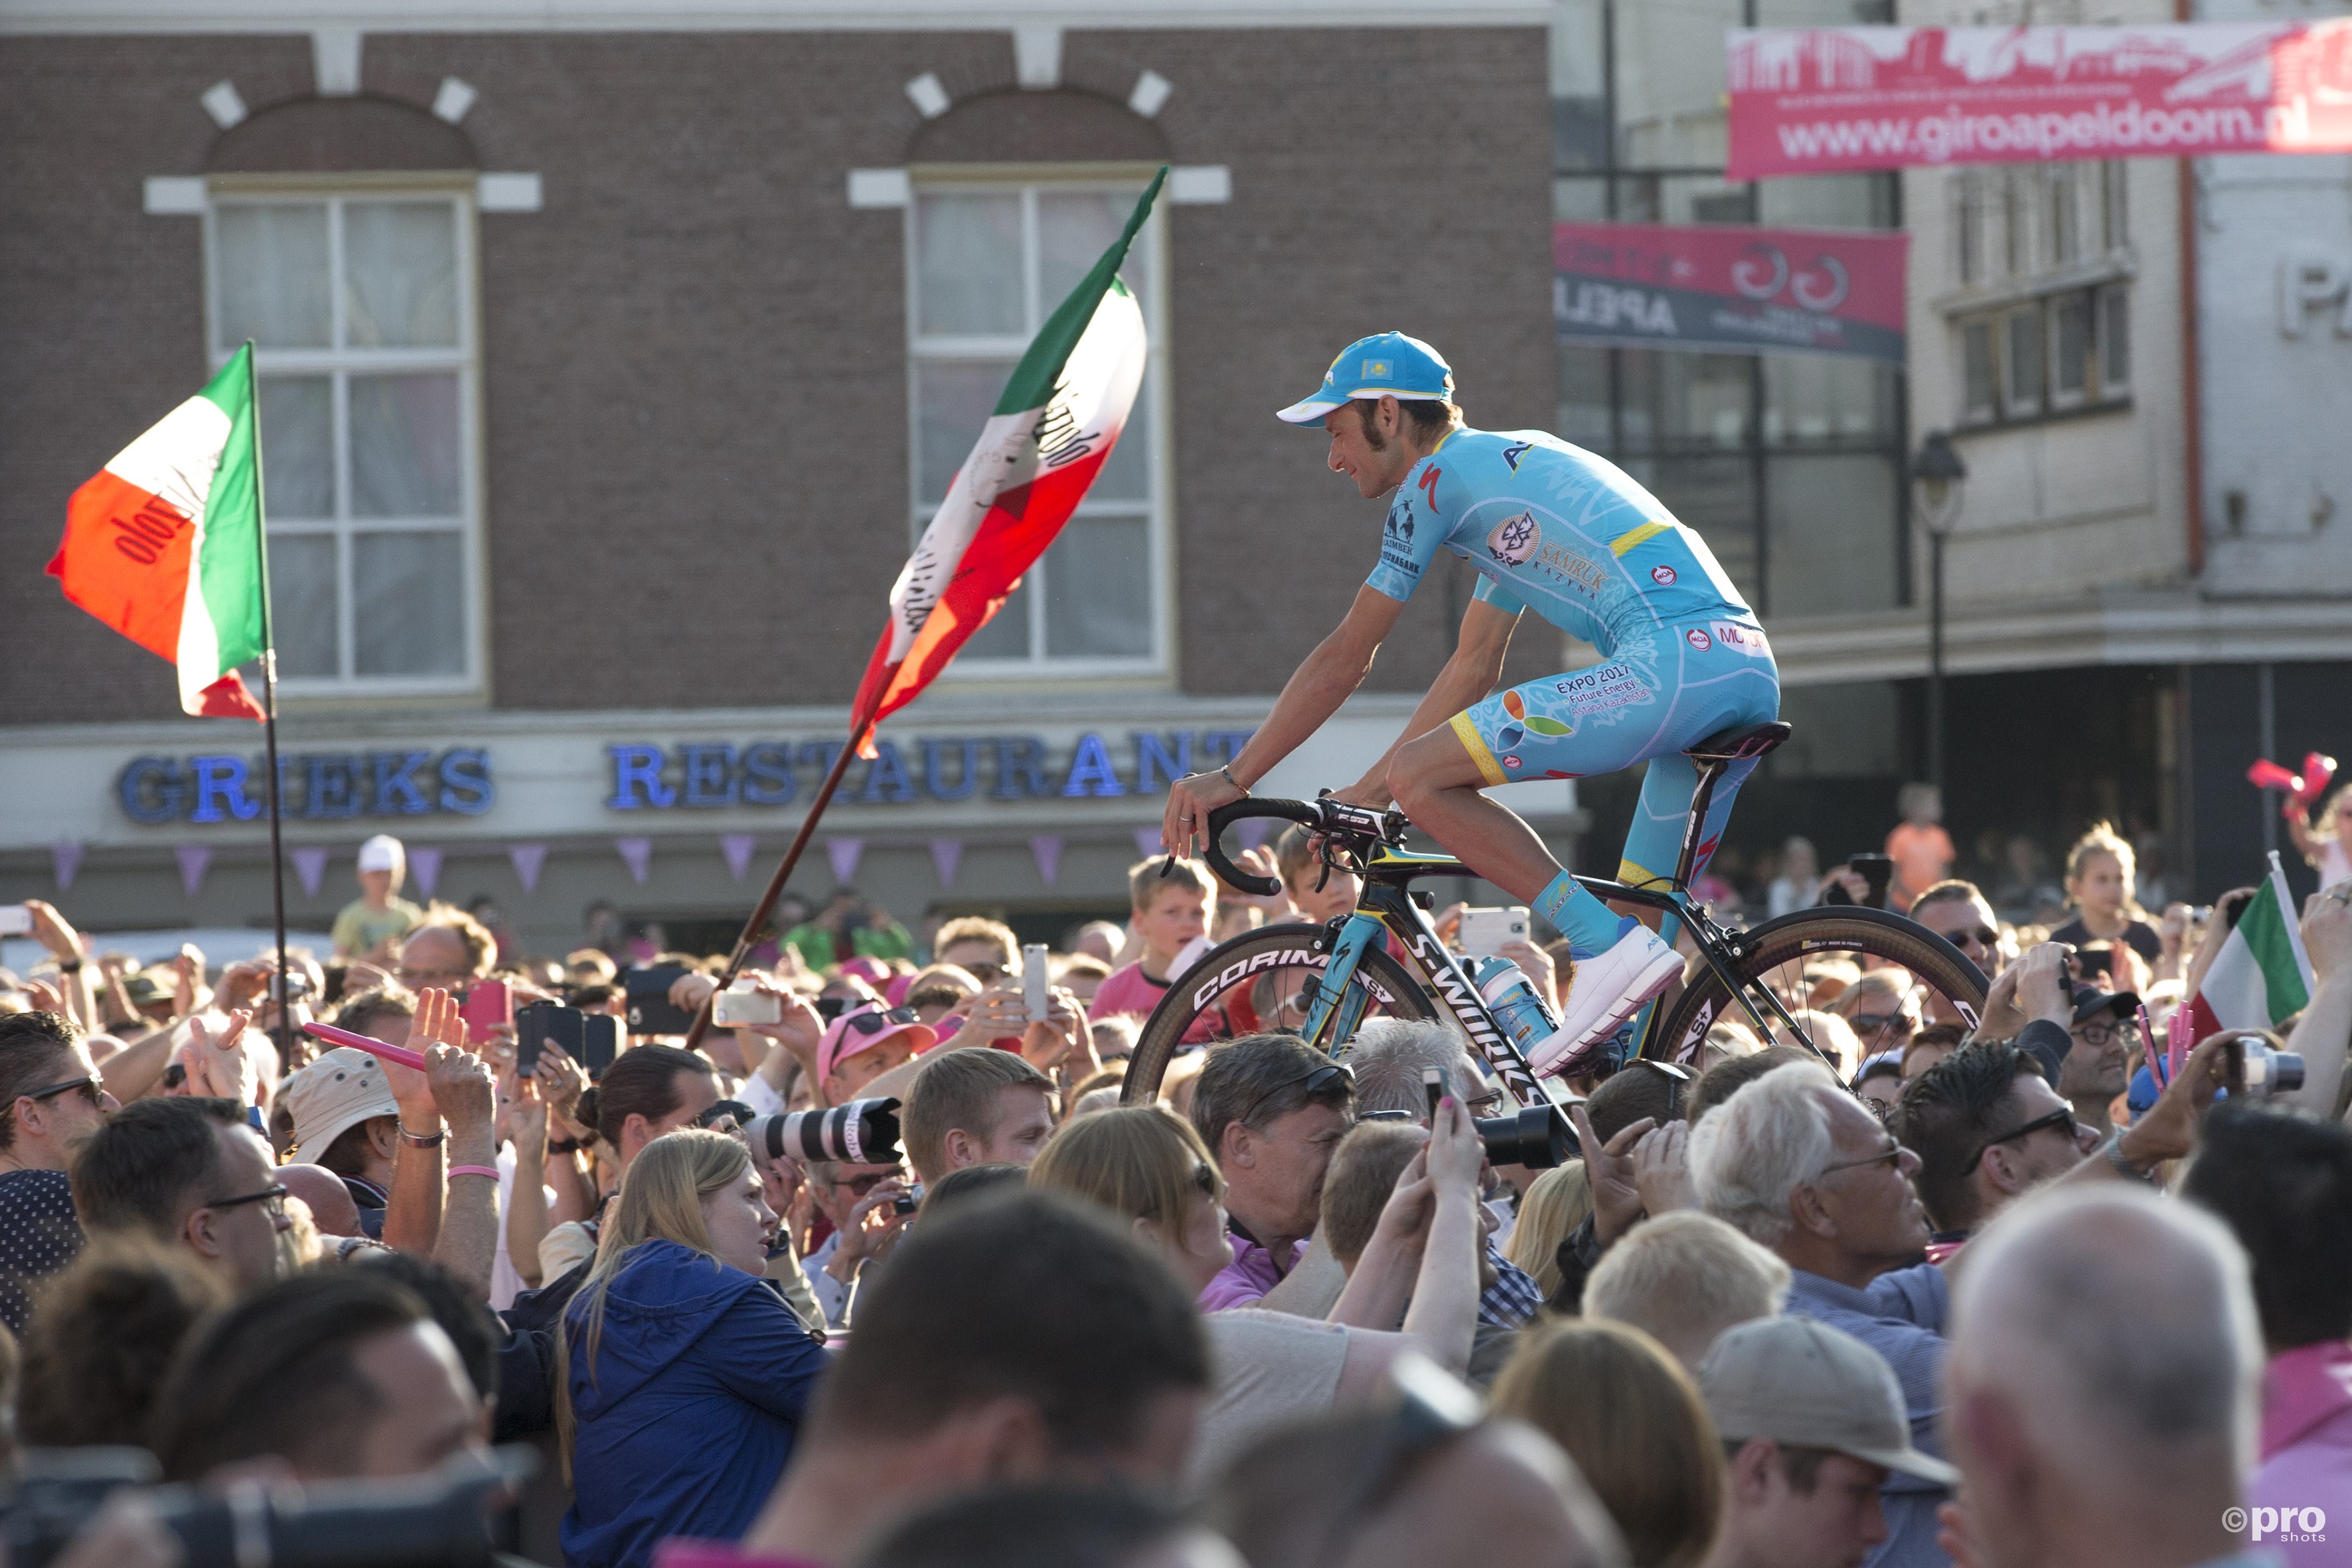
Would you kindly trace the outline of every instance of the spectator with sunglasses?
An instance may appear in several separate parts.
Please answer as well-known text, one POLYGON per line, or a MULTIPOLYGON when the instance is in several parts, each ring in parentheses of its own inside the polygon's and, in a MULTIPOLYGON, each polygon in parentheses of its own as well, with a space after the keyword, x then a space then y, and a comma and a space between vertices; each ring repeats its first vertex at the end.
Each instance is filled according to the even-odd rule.
POLYGON ((921 1022, 914 1007, 884 1008, 871 1004, 845 1010, 823 1033, 817 1049, 814 1074, 826 1105, 839 1105, 856 1098, 877 1079, 934 1047, 940 1037, 935 1029, 921 1022))
POLYGON ((1353 1074, 1291 1035, 1259 1035, 1213 1047, 1194 1085, 1190 1118, 1227 1183, 1226 1206, 1232 1258, 1201 1293, 1202 1310, 1213 1311, 1251 1304, 1269 1292, 1296 1266, 1318 1219, 1323 1182, 1332 1153, 1353 1122, 1353 1074))
POLYGON ((898 1200, 911 1196, 901 1165, 895 1160, 886 1163, 812 1162, 805 1167, 814 1208, 831 1228, 824 1242, 805 1253, 803 1264, 811 1290, 829 1329, 845 1329, 852 1323, 856 1293, 866 1267, 890 1253, 911 1215, 897 1211, 898 1200))
POLYGON ((1972 882, 1955 879, 1936 882, 1921 891, 1909 910, 1910 919, 1952 943, 1990 979, 1999 976, 2006 963, 2001 948, 1999 920, 1982 891, 1972 882))
POLYGON ((142 1100, 114 1114, 89 1139, 74 1161, 71 1176, 75 1205, 84 1229, 92 1236, 126 1233, 186 1249, 241 1294, 278 1279, 284 1268, 278 1237, 293 1225, 285 1205, 287 1189, 275 1181, 273 1152, 234 1101, 206 1096, 142 1100))
POLYGON ((118 1106, 101 1085, 79 1027, 61 1013, 35 1011, 0 1016, 0 1100, 7 1109, 0 1122, 0 1316, 14 1333, 23 1334, 31 1315, 31 1286, 67 1267, 80 1250, 82 1237, 67 1173, 74 1158, 118 1106))
POLYGON ((1916 1184, 1934 1228, 1927 1255, 1939 1262, 2007 1205, 2079 1163, 2099 1142, 2097 1132, 2076 1121, 2074 1110, 2051 1086, 2036 1056, 2014 1047, 1986 1042, 1965 1047, 1906 1086, 1891 1129, 1921 1161, 1916 1184))

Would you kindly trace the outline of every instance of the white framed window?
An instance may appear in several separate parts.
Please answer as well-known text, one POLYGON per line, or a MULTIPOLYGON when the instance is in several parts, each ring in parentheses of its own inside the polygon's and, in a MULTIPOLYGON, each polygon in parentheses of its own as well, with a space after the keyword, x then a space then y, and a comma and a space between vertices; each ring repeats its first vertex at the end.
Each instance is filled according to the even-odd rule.
POLYGON ((478 689, 483 664, 478 340, 473 283, 475 214, 469 192, 387 184, 338 189, 215 187, 205 216, 208 343, 215 366, 248 339, 255 342, 274 636, 281 688, 289 696, 454 693, 478 689))
POLYGON ((1964 323, 1961 329, 1963 362, 1963 423, 1988 424, 1999 418, 2000 405, 1997 386, 1998 373, 1993 324, 1990 319, 1979 319, 1964 323))
MULTIPOLYGON (((991 179, 984 175, 918 184, 907 214, 911 531, 927 526, 1034 333, 1117 237, 1146 183, 1144 178, 991 179)), ((1162 674, 1171 665, 1168 595, 1172 562, 1167 427, 1160 221, 1156 212, 1138 235, 1121 272, 1143 310, 1150 344, 1145 376, 1126 429, 1083 504, 990 625, 971 639, 950 672, 971 678, 1162 674)))
POLYGON ((2012 418, 2034 415, 2042 411, 2043 377, 2042 312, 2038 303, 2011 311, 2006 317, 2004 415, 2012 418))
POLYGON ((2112 399, 2126 397, 2130 394, 2130 338, 2129 289, 2121 283, 2108 285, 2097 291, 2097 328, 2100 380, 2103 396, 2112 399))
POLYGON ((2054 296, 2047 301, 2050 372, 2049 391, 2051 405, 2055 410, 2080 407, 2094 395, 2097 383, 2097 370, 2092 351, 2092 294, 2085 289, 2054 296))

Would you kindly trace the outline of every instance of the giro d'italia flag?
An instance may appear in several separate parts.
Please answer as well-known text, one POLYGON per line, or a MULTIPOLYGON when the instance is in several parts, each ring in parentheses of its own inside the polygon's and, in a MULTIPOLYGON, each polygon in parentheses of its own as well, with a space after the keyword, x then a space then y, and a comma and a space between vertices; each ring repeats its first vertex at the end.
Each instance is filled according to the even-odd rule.
POLYGON ((862 679, 852 714, 852 732, 871 755, 871 727, 915 699, 1002 606, 1025 573, 1053 542, 1102 468, 1129 419, 1146 365, 1147 331, 1138 302, 1118 273, 1132 241, 1150 213, 1167 173, 1163 167, 1142 195, 1118 237, 1045 322, 1012 374, 992 415, 889 595, 889 620, 862 679))
POLYGON ((182 707, 188 714, 265 719, 264 711, 236 672, 237 666, 262 657, 267 647, 266 589, 262 557, 259 467, 252 346, 240 348, 211 383, 131 444, 72 494, 64 539, 47 568, 69 601, 177 667, 182 707))
POLYGON ((2315 971, 2303 943, 2291 897, 2276 852, 2271 853, 2268 879, 2257 888, 2204 976, 2189 1007, 2192 1042, 2224 1029, 2268 1028, 2305 1008, 2315 984, 2315 971))

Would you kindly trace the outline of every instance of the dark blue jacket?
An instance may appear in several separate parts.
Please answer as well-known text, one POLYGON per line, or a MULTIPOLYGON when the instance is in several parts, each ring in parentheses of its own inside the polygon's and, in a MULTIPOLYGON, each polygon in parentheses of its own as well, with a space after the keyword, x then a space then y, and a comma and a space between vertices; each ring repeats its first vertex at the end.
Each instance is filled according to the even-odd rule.
POLYGON ((573 1501, 562 1524, 561 1540, 570 1568, 636 1568, 651 1563, 656 1542, 674 1535, 735 1541, 753 1523, 783 1468, 814 1384, 827 1355, 765 1281, 675 1242, 655 1239, 635 1248, 608 1287, 593 1378, 588 1361, 585 1290, 566 1309, 569 1390, 574 1416, 573 1501))

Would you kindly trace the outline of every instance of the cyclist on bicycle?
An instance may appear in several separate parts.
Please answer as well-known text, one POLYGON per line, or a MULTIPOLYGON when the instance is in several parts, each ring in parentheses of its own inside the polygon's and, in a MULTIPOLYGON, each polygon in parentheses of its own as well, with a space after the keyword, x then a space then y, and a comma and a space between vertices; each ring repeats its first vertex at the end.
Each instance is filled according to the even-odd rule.
MULTIPOLYGON (((1316 394, 1277 414, 1290 424, 1321 423, 1330 435, 1328 467, 1353 479, 1367 500, 1392 493, 1376 567, 1343 620, 1292 675, 1263 725, 1227 767, 1172 785, 1162 821, 1165 844, 1181 851, 1204 836, 1208 811, 1234 799, 1315 732, 1353 692, 1441 547, 1469 559, 1481 575, 1454 652, 1394 745, 1341 799, 1375 809, 1393 803, 1478 874, 1528 904, 1566 935, 1575 956, 1558 1032, 1528 1052, 1537 1071, 1579 1070, 1588 1052, 1681 974, 1671 937, 1614 911, 1565 872, 1525 821, 1481 791, 1511 781, 1585 777, 1650 762, 1618 879, 1659 885, 1672 876, 1697 773, 1683 751, 1722 729, 1771 721, 1779 711, 1778 673, 1759 624, 1699 536, 1615 465, 1542 431, 1484 432, 1462 425, 1449 366, 1428 343, 1392 331, 1360 340, 1339 354, 1316 394), (1558 628, 1593 645, 1604 662, 1495 693, 1516 621, 1528 608, 1558 628)), ((1738 763, 1718 782, 1692 874, 1709 859, 1749 762, 1738 763)))

